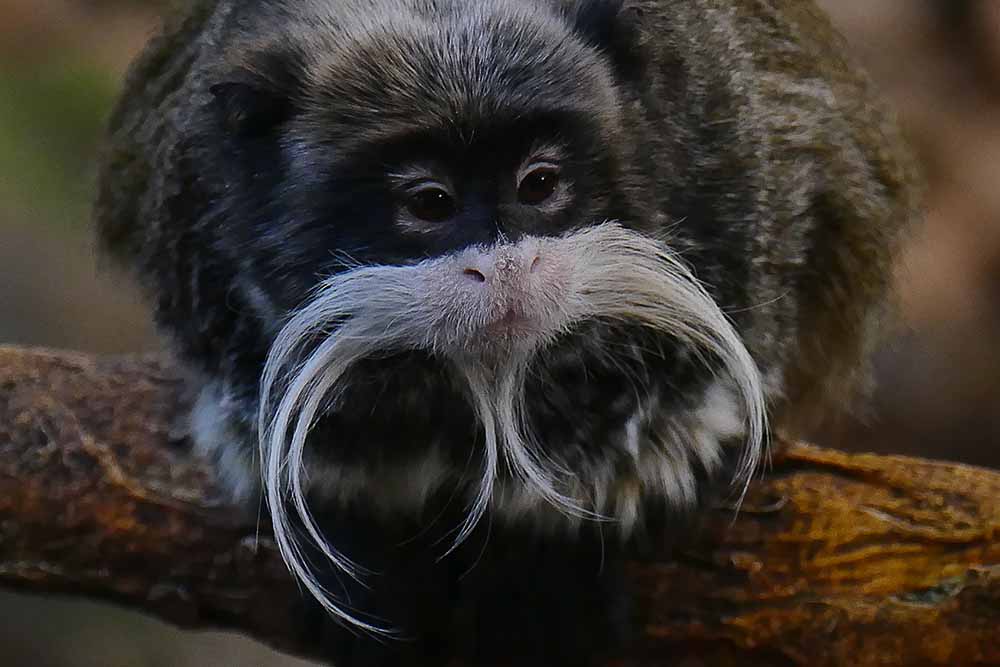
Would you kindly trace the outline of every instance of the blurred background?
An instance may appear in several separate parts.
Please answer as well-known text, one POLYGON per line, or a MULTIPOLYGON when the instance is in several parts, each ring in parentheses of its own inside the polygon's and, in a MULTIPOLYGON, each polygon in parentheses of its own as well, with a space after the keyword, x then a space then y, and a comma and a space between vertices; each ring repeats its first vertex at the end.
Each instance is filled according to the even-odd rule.
MULTIPOLYGON (((931 186, 926 224, 911 244, 898 275, 909 326, 878 355, 880 385, 868 423, 848 423, 816 435, 821 444, 858 450, 905 453, 1000 467, 1000 147, 1000 3, 996 0, 821 0, 898 113, 923 162, 931 186)), ((156 345, 145 308, 125 280, 98 271, 88 225, 96 153, 103 124, 127 64, 155 28, 163 3, 122 0, 0 0, 0 344, 17 343, 109 353, 154 349, 156 345)), ((247 665, 264 667, 306 664, 276 655, 246 639, 213 633, 183 633, 144 617, 97 604, 0 594, 0 664, 74 667, 247 665)))

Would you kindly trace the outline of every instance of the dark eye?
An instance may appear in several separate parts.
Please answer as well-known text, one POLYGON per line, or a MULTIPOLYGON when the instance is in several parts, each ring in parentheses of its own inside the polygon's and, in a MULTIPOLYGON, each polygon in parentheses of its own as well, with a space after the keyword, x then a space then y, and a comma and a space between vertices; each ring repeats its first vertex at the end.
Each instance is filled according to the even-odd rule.
POLYGON ((541 166, 533 169, 524 176, 518 187, 518 198, 521 203, 527 205, 538 205, 549 199, 554 193, 559 182, 559 170, 553 166, 541 166))
POLYGON ((438 187, 427 187, 414 193, 409 196, 406 206, 409 213, 418 219, 428 222, 442 222, 452 217, 456 209, 454 199, 446 190, 438 187))

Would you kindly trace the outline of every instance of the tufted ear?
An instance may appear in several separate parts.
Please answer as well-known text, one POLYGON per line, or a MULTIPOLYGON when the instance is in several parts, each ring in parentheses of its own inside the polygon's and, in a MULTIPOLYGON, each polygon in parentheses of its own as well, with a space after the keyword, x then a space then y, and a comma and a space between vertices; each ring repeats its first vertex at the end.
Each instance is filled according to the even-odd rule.
POLYGON ((217 115, 224 128, 234 136, 247 137, 260 136, 266 134, 286 120, 291 114, 291 102, 285 97, 252 84, 234 81, 215 84, 210 89, 217 115))
POLYGON ((628 78, 634 78, 640 74, 643 63, 641 52, 641 9, 627 5, 626 0, 579 0, 571 5, 571 17, 576 30, 583 39, 606 54, 611 60, 620 74, 628 78))

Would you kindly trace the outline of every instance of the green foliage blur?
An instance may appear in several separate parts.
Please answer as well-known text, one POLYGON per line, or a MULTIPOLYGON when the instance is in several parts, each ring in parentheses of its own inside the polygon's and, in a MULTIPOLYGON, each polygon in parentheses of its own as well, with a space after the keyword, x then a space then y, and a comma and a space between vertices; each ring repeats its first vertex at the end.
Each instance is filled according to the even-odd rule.
POLYGON ((158 17, 149 3, 0 0, 0 341, 107 352, 145 349, 154 345, 148 314, 130 282, 106 262, 99 262, 93 246, 90 221, 101 135, 129 61, 154 28, 158 17))
POLYGON ((113 73, 81 58, 74 57, 41 63, 30 69, 7 66, 0 70, 0 171, 12 177, 0 181, 0 196, 8 207, 31 213, 43 224, 84 225, 90 196, 94 159, 104 121, 117 89, 117 80, 113 73))

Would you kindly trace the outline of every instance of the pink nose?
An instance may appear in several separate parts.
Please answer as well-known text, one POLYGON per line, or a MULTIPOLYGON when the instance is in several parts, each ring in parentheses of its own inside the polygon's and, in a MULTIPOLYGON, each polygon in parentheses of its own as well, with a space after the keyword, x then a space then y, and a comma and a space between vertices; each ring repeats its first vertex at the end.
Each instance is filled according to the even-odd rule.
POLYGON ((463 274, 473 280, 473 281, 483 283, 487 281, 487 276, 479 269, 470 267, 463 270, 463 274))
POLYGON ((476 283, 481 283, 494 288, 515 287, 528 275, 536 272, 541 264, 541 258, 536 252, 526 252, 521 248, 508 247, 493 248, 488 251, 473 251, 465 258, 462 274, 466 279, 476 283))
POLYGON ((488 341, 499 335, 502 341, 536 341, 538 333, 554 331, 561 326, 560 294, 565 291, 565 262, 541 239, 525 237, 515 244, 502 242, 490 247, 469 247, 457 253, 447 261, 446 286, 441 293, 445 319, 465 324, 472 339, 488 341))

